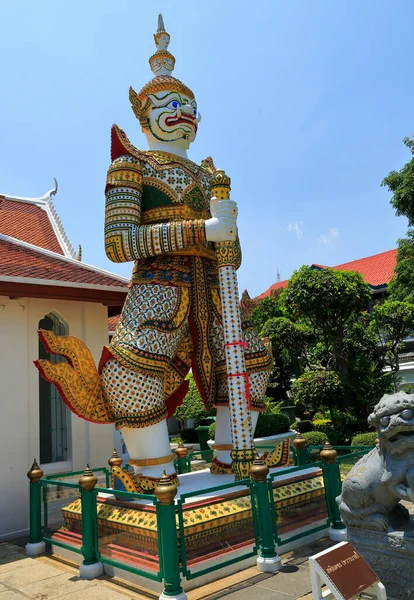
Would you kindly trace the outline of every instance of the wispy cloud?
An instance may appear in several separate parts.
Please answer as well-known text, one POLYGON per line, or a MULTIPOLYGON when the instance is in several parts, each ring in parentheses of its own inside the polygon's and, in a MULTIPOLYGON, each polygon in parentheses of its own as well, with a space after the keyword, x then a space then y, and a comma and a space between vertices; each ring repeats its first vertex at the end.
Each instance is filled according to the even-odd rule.
POLYGON ((291 232, 295 232, 298 239, 302 239, 303 235, 303 221, 299 221, 301 222, 290 223, 287 227, 287 231, 291 232))
POLYGON ((328 244, 332 243, 335 239, 339 238, 339 230, 336 228, 331 228, 327 234, 319 236, 319 240, 321 243, 328 244))

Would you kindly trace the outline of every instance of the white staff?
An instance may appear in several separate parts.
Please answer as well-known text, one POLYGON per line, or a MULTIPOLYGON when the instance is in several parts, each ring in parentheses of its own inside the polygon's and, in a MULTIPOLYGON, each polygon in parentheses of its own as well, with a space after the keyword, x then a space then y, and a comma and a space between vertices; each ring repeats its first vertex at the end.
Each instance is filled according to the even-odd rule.
MULTIPOLYGON (((233 448, 231 452, 232 466, 236 481, 249 476, 249 469, 255 455, 250 409, 250 385, 249 376, 246 371, 244 350, 245 346, 242 336, 241 318, 237 278, 235 244, 231 241, 223 241, 215 244, 219 273, 220 294, 221 298, 227 375, 228 382, 229 404, 233 448)), ((217 169, 214 174, 211 183, 212 196, 220 200, 230 200, 230 179, 223 170, 217 169)), ((230 206, 229 210, 235 214, 237 209, 230 206)))

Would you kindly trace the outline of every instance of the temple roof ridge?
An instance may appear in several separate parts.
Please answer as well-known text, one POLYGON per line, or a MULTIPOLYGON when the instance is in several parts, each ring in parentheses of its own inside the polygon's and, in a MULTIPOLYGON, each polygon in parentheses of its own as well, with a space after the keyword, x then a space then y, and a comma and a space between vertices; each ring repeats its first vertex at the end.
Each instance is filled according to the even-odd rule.
POLYGON ((54 177, 54 187, 40 197, 33 197, 13 196, 5 194, 0 194, 0 198, 12 201, 34 205, 45 211, 48 217, 59 244, 65 256, 72 259, 76 259, 77 254, 64 228, 61 220, 51 198, 55 196, 58 190, 58 182, 54 177))
POLYGON ((60 254, 12 237, 5 234, 0 234, 0 241, 7 242, 50 257, 72 264, 103 275, 116 279, 122 284, 129 284, 129 279, 101 268, 79 261, 75 258, 65 256, 60 254))

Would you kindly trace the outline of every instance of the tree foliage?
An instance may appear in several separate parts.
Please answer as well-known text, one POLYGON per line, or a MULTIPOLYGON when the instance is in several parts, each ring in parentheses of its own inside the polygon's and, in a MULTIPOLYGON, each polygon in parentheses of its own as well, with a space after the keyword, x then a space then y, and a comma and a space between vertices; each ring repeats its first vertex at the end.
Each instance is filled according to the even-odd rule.
POLYGON ((385 302, 374 307, 372 326, 376 331, 381 341, 381 346, 383 350, 384 359, 394 372, 399 370, 399 358, 398 354, 403 346, 403 340, 414 330, 414 305, 408 302, 396 300, 386 300, 385 302))
POLYGON ((404 145, 408 148, 413 157, 410 161, 405 164, 400 171, 391 171, 383 180, 381 185, 387 187, 393 194, 390 202, 395 209, 397 215, 407 216, 410 226, 414 226, 414 138, 405 137, 403 141, 404 145))
POLYGON ((334 406, 341 406, 343 402, 345 391, 338 374, 333 371, 322 370, 314 370, 306 371, 292 384, 291 396, 294 401, 300 401, 309 407, 316 409, 324 406, 329 408, 332 414, 334 406))
POLYGON ((352 418, 363 427, 373 404, 390 386, 390 378, 383 373, 385 355, 375 328, 369 326, 372 318, 368 310, 371 299, 370 289, 358 273, 322 269, 318 270, 304 266, 293 275, 287 288, 278 299, 278 309, 284 315, 270 318, 262 327, 261 334, 269 337, 272 342, 275 365, 268 394, 279 399, 288 394, 291 386, 291 398, 308 409, 329 408, 332 420, 337 421, 336 409, 347 410, 352 418))
POLYGON ((294 319, 303 318, 309 320, 315 332, 319 332, 326 337, 333 338, 342 334, 345 324, 357 314, 366 308, 371 296, 369 288, 359 273, 344 271, 334 271, 328 268, 317 270, 307 266, 303 267, 294 273, 287 288, 283 293, 283 300, 294 319))
POLYGON ((392 194, 390 202, 395 209, 398 216, 405 216, 408 220, 409 228, 406 237, 398 240, 398 246, 397 261, 395 271, 395 275, 389 286, 388 290, 391 298, 397 300, 410 302, 414 305, 414 229, 411 228, 414 226, 414 138, 405 137, 403 142, 413 156, 402 168, 400 171, 391 171, 388 176, 384 178, 381 185, 387 187, 392 194))
POLYGON ((283 316, 283 309, 280 303, 280 294, 272 294, 272 295, 261 300, 253 309, 250 318, 257 331, 261 333, 262 329, 269 319, 283 316))
POLYGON ((182 404, 175 410, 174 416, 179 420, 193 419, 198 420, 208 415, 195 381, 193 375, 190 373, 187 377, 189 380, 189 390, 184 399, 182 404))
POLYGON ((389 294, 392 299, 409 302, 414 305, 414 229, 410 228, 407 232, 407 236, 398 240, 398 247, 396 264, 394 272, 394 277, 391 281, 388 287, 389 294))

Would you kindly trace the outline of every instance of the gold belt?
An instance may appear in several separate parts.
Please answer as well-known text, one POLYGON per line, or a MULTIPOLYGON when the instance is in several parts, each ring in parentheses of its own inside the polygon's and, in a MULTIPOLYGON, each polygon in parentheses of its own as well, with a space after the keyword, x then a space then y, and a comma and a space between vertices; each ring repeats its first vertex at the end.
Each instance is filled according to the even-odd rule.
POLYGON ((165 256, 195 256, 205 258, 212 260, 216 260, 216 255, 215 251, 204 246, 193 246, 188 248, 180 250, 170 252, 165 256))

